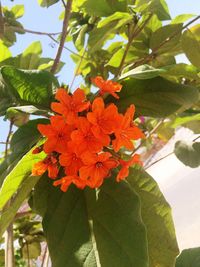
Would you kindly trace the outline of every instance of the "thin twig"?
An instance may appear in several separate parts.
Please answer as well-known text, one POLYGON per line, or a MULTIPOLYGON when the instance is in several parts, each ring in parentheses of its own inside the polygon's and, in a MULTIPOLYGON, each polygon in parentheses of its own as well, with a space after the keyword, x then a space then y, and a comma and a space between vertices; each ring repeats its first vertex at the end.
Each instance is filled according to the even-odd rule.
POLYGON ((61 32, 55 32, 51 33, 45 32, 36 31, 28 29, 18 27, 14 26, 11 26, 7 25, 9 28, 15 31, 21 32, 24 33, 29 33, 38 35, 42 35, 49 36, 49 35, 53 36, 61 34, 61 32))
POLYGON ((66 9, 66 4, 64 0, 61 0, 63 4, 63 5, 66 9))
MULTIPOLYGON (((77 56, 84 59, 88 59, 80 55, 72 50, 65 46, 64 45, 64 49, 68 50, 68 51, 77 56)), ((59 40, 58 42, 53 36, 49 35, 49 39, 50 37, 55 43, 59 44, 59 40)))
MULTIPOLYGON (((172 152, 171 152, 164 156, 155 161, 146 167, 145 170, 149 168, 162 160, 175 153, 174 152, 173 150, 172 152)), ((193 139, 192 142, 194 142, 200 138, 200 134, 199 136, 193 139)))
POLYGON ((25 243, 27 251, 27 257, 28 267, 31 267, 30 263, 30 259, 29 248, 28 243, 25 239, 25 243))
POLYGON ((14 220, 16 220, 23 217, 30 215, 32 215, 33 214, 31 210, 30 211, 20 212, 18 212, 15 216, 14 220))
POLYGON ((141 142, 138 146, 137 148, 135 148, 131 154, 131 157, 137 150, 138 152, 139 148, 141 148, 144 143, 145 143, 146 139, 149 139, 147 138, 152 137, 150 136, 158 130, 158 129, 163 123, 165 119, 164 117, 163 119, 161 119, 151 131, 147 134, 146 138, 142 141, 141 142))
POLYGON ((75 72, 71 83, 69 89, 71 90, 75 81, 76 78, 79 72, 83 59, 86 52, 86 48, 85 48, 83 53, 80 59, 79 63, 75 72))
POLYGON ((131 45, 135 37, 139 35, 139 34, 144 28, 151 18, 153 14, 150 14, 148 18, 145 20, 141 26, 136 29, 138 30, 136 30, 132 33, 130 33, 130 34, 127 45, 126 46, 122 59, 120 63, 119 69, 118 72, 117 77, 120 77, 121 73, 122 72, 125 61, 127 55, 131 45))
POLYGON ((11 120, 9 127, 9 129, 5 144, 5 151, 4 158, 6 159, 8 155, 8 150, 10 138, 12 134, 12 131, 13 123, 11 120))
POLYGON ((62 31, 60 43, 54 62, 53 67, 52 65, 51 71, 53 74, 55 73, 57 68, 60 61, 60 60, 64 46, 65 41, 67 36, 68 30, 67 32, 70 17, 71 13, 72 3, 73 0, 68 0, 67 3, 65 10, 65 14, 64 18, 62 31))
POLYGON ((200 19, 200 15, 198 16, 186 24, 182 29, 177 31, 167 38, 156 47, 154 48, 150 54, 145 57, 142 58, 136 61, 131 65, 129 66, 134 68, 140 65, 150 61, 155 55, 159 50, 164 45, 170 41, 185 29, 190 25, 199 19, 200 19))

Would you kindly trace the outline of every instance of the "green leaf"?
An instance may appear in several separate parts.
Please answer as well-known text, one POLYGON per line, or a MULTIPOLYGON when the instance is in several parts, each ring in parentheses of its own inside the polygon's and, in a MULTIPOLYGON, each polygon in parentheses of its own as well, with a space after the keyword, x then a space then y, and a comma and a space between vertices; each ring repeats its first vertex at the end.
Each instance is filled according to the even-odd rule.
POLYGON ((130 78, 123 80, 121 83, 123 87, 119 95, 120 99, 117 101, 110 97, 107 98, 107 102, 114 101, 117 106, 122 113, 128 108, 130 104, 134 104, 136 106, 136 110, 138 114, 146 116, 159 117, 165 117, 176 112, 180 109, 186 109, 198 100, 199 94, 196 88, 180 84, 174 83, 165 79, 160 77, 150 79, 140 80, 130 78))
POLYGON ((42 47, 40 42, 39 41, 35 41, 37 42, 34 42, 26 48, 22 54, 20 56, 20 68, 25 69, 37 69, 37 68, 39 65, 40 61, 40 57, 42 53, 42 47))
POLYGON ((24 14, 25 9, 24 11, 24 5, 15 5, 11 10, 12 13, 14 13, 15 18, 19 18, 23 16, 24 14))
POLYGON ((54 267, 72 266, 75 267, 88 266, 92 267, 103 266, 127 267, 134 266, 147 267, 148 263, 147 248, 145 228, 141 220, 140 213, 140 203, 137 195, 126 182, 118 183, 112 179, 108 179, 100 189, 96 191, 91 189, 81 190, 71 186, 66 193, 61 192, 59 188, 54 188, 50 179, 44 179, 39 182, 35 189, 33 199, 33 204, 36 210, 39 203, 39 210, 43 217, 43 228, 46 236, 52 262, 54 267))
POLYGON ((12 55, 10 51, 7 46, 4 45, 2 41, 0 41, 0 52, 1 50, 0 57, 0 62, 1 62, 11 57, 12 55))
POLYGON ((39 5, 43 7, 48 7, 60 1, 58 0, 38 0, 39 5))
MULTIPOLYGON (((200 39, 197 34, 196 35, 194 30, 194 33, 192 28, 185 31, 184 32, 181 39, 182 47, 183 50, 185 54, 191 63, 195 66, 199 68, 200 66, 200 39), (192 46, 192 50, 191 48, 192 46)), ((197 30, 197 28, 195 28, 193 29, 197 30)), ((200 25, 199 28, 200 30, 200 25)))
POLYGON ((98 23, 97 28, 96 28, 90 32, 88 42, 90 49, 89 51, 90 53, 95 51, 101 48, 105 42, 111 38, 113 38, 118 29, 132 20, 132 16, 128 13, 122 12, 117 12, 112 15, 108 17, 103 19, 98 23))
POLYGON ((137 79, 148 79, 153 78, 166 71, 163 69, 157 69, 153 67, 146 64, 135 68, 123 74, 119 79, 120 80, 124 79, 128 77, 131 77, 137 79))
POLYGON ((182 14, 175 17, 175 18, 171 20, 171 24, 178 24, 183 23, 191 18, 192 18, 196 15, 192 14, 182 14))
POLYGON ((127 0, 95 0, 97 1, 91 0, 74 0, 73 6, 73 10, 81 12, 80 11, 80 10, 83 11, 88 14, 94 16, 106 17, 113 14, 113 13, 118 11, 121 12, 126 12, 127 10, 127 4, 130 2, 127 0))
POLYGON ((39 242, 33 242, 31 243, 23 244, 22 249, 23 258, 26 259, 36 259, 40 256, 41 252, 41 246, 39 242))
POLYGON ((176 267, 199 267, 200 265, 200 247, 195 247, 197 248, 192 248, 183 250, 179 256, 176 261, 176 267))
POLYGON ((142 170, 136 170, 131 167, 129 176, 127 180, 131 187, 136 191, 140 198, 141 202, 141 210, 142 218, 147 230, 148 248, 150 263, 149 267, 168 267, 174 266, 175 260, 179 252, 172 218, 171 209, 159 188, 158 185, 151 176, 142 170))
POLYGON ((51 73, 44 71, 27 71, 21 70, 10 66, 6 66, 1 68, 1 72, 3 80, 7 87, 9 91, 15 99, 15 101, 23 105, 33 105, 38 106, 45 109, 50 107, 50 104, 53 97, 53 91, 55 86, 58 86, 58 83, 55 77, 51 73))
POLYGON ((194 142, 190 141, 190 142, 181 141, 177 141, 175 145, 175 147, 174 152, 177 158, 184 164, 192 168, 196 168, 196 167, 200 166, 200 142, 194 142))
POLYGON ((170 25, 166 25, 158 29, 153 33, 152 34, 150 40, 150 47, 152 50, 157 49, 161 44, 161 47, 159 48, 157 53, 160 54, 167 53, 171 55, 175 55, 181 51, 180 41, 182 28, 182 24, 168 24, 170 25), (168 41, 165 41, 169 38, 172 38, 168 41), (173 36, 173 38, 170 37, 173 36), (165 42, 164 44, 162 43, 165 42))
POLYGON ((16 152, 21 151, 25 151, 25 152, 31 149, 38 141, 41 136, 40 132, 37 129, 37 125, 40 124, 48 124, 49 122, 49 120, 45 119, 35 119, 37 120, 32 120, 27 123, 19 128, 14 134, 12 138, 10 143, 10 147, 11 151, 16 152))
POLYGON ((41 160, 45 159, 45 153, 41 152, 40 154, 32 154, 32 150, 31 150, 24 156, 22 158, 9 174, 7 176, 4 181, 0 190, 0 209, 1 211, 9 199, 13 196, 21 185, 24 180, 31 175, 32 168, 34 164, 41 160))
POLYGON ((23 202, 28 196, 33 188, 39 180, 40 179, 39 175, 38 177, 29 176, 23 181, 17 193, 12 200, 8 208, 7 208, 1 212, 0 219, 0 237, 2 237, 2 236, 9 225, 13 220, 18 210, 23 202))
POLYGON ((167 20, 171 19, 171 18, 169 14, 169 10, 167 4, 165 0, 154 0, 148 1, 148 5, 146 0, 136 0, 135 4, 137 8, 144 6, 143 14, 144 13, 152 13, 157 15, 160 20, 167 20))
MULTIPOLYGON (((170 127, 175 128, 179 126, 183 125, 183 126, 189 122, 195 121, 199 121, 200 121, 200 114, 196 114, 194 115, 181 117, 177 117, 172 123, 170 126, 170 127)), ((199 122, 199 126, 200 126, 200 122, 199 122)))

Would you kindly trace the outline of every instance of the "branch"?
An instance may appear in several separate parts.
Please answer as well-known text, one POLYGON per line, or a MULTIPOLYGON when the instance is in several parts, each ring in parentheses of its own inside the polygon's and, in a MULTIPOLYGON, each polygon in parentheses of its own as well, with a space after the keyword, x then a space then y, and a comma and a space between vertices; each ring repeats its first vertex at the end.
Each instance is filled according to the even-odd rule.
POLYGON ((137 31, 136 29, 132 34, 130 34, 128 42, 125 50, 120 64, 118 73, 117 77, 119 77, 121 74, 126 57, 128 53, 130 47, 135 37, 139 35, 139 34, 144 28, 151 18, 153 14, 150 14, 148 18, 145 20, 141 26, 142 27, 138 27, 137 31))
POLYGON ((63 4, 63 5, 66 9, 66 4, 64 0, 61 0, 63 4))
POLYGON ((54 63, 51 69, 51 71, 53 74, 55 73, 57 68, 60 61, 61 56, 64 46, 64 45, 67 35, 68 32, 67 31, 70 17, 71 13, 72 3, 73 0, 68 0, 65 10, 65 14, 64 18, 62 31, 60 43, 57 53, 55 58, 54 63))
POLYGON ((4 23, 3 14, 2 10, 1 1, 0 2, 0 37, 1 39, 4 35, 4 23))
POLYGON ((161 47, 170 41, 175 37, 181 32, 185 29, 190 25, 199 19, 200 19, 200 15, 198 16, 186 24, 182 29, 177 31, 167 38, 162 42, 155 48, 154 48, 150 54, 145 57, 142 58, 138 60, 129 67, 131 67, 135 68, 136 67, 150 61, 153 57, 154 59, 155 54, 158 52, 161 47))
POLYGON ((51 33, 36 31, 27 29, 14 26, 7 25, 9 28, 15 31, 23 33, 29 33, 39 35, 47 35, 45 36, 54 35, 52 36, 57 35, 61 34, 61 32, 55 32, 51 33))

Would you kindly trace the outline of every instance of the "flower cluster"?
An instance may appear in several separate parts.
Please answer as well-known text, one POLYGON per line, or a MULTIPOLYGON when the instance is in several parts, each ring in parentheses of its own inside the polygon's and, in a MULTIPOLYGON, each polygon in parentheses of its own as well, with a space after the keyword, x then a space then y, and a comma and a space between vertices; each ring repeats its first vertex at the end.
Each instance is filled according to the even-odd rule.
POLYGON ((32 171, 32 175, 36 176, 48 171, 48 176, 53 179, 58 178, 58 172, 62 172, 63 168, 64 177, 54 181, 54 186, 61 185, 61 190, 65 192, 68 188, 70 184, 75 184, 77 187, 82 189, 88 186, 92 188, 96 188, 101 186, 105 178, 109 177, 113 168, 120 167, 116 180, 119 181, 128 176, 130 166, 134 164, 141 164, 139 157, 140 156, 136 154, 127 161, 123 160, 120 151, 121 147, 130 150, 134 149, 133 141, 144 137, 142 131, 134 124, 133 119, 135 110, 134 105, 130 106, 124 115, 119 113, 117 107, 113 103, 106 105, 102 96, 106 93, 109 93, 118 99, 120 97, 115 93, 121 91, 121 85, 112 81, 106 81, 101 77, 98 76, 91 81, 99 87, 99 93, 92 103, 86 99, 84 91, 78 88, 73 94, 69 94, 65 89, 61 88, 57 90, 56 97, 57 102, 52 102, 51 109, 57 114, 50 118, 50 124, 46 125, 42 124, 38 124, 38 129, 42 135, 46 137, 44 145, 33 150, 33 153, 39 153, 43 150, 47 155, 45 159, 35 164, 32 171))

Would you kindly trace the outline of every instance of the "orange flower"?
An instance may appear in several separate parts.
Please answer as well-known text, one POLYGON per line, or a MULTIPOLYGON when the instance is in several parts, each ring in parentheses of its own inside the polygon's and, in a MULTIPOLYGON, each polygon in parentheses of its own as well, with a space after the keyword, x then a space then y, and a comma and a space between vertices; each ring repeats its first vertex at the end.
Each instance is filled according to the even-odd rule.
POLYGON ((61 189, 64 193, 65 192, 69 189, 68 188, 71 184, 75 184, 78 188, 83 189, 85 188, 86 184, 86 182, 84 180, 80 179, 80 177, 76 175, 71 175, 73 176, 66 176, 54 182, 53 185, 56 186, 61 185, 61 189))
POLYGON ((71 138, 73 142, 77 145, 78 153, 80 154, 84 152, 85 151, 95 152, 99 152, 101 151, 103 146, 101 140, 97 139, 94 135, 91 130, 91 125, 85 117, 80 117, 78 121, 77 122, 78 126, 78 130, 73 131, 71 135, 71 138))
POLYGON ((56 94, 56 99, 60 101, 60 103, 55 103, 57 102, 52 103, 51 106, 52 110, 60 114, 64 115, 64 116, 69 124, 74 124, 78 116, 78 112, 81 112, 89 108, 90 102, 88 101, 86 101, 86 97, 84 91, 78 88, 73 94, 74 95, 70 95, 63 89, 59 89, 56 94))
POLYGON ((67 149, 65 153, 60 155, 59 160, 61 166, 67 167, 66 170, 67 175, 77 175, 77 173, 80 168, 83 164, 82 161, 79 156, 76 145, 72 142, 68 142, 67 149))
POLYGON ((123 86, 119 84, 119 83, 111 81, 112 80, 104 80, 101 76, 97 76, 97 77, 91 79, 94 84, 98 87, 99 87, 100 91, 101 96, 102 95, 106 93, 108 93, 112 95, 114 97, 118 99, 119 99, 119 96, 114 92, 120 92, 120 91, 122 87, 123 86))
POLYGON ((55 179, 57 176, 59 171, 57 163, 57 159, 54 157, 50 155, 49 155, 42 161, 38 162, 33 166, 32 173, 33 176, 39 176, 43 174, 47 171, 48 171, 48 177, 55 179))
POLYGON ((117 182, 119 182, 121 180, 125 179, 129 174, 129 167, 133 165, 133 164, 137 164, 142 165, 142 162, 140 160, 140 155, 136 154, 128 161, 120 160, 120 163, 122 167, 121 168, 116 178, 117 182))
POLYGON ((124 116, 121 116, 120 120, 120 125, 115 131, 115 135, 116 139, 114 139, 112 143, 115 152, 118 152, 120 148, 124 146, 125 147, 130 150, 134 148, 133 143, 132 144, 131 140, 136 140, 144 137, 144 135, 140 129, 132 122, 135 110, 135 109, 134 105, 131 105, 127 110, 124 116))
POLYGON ((102 140, 104 146, 108 146, 110 142, 110 138, 107 134, 112 134, 115 128, 118 121, 119 113, 118 115, 117 107, 113 104, 110 105, 106 108, 103 100, 100 96, 93 101, 92 106, 92 112, 87 113, 87 118, 89 122, 93 125, 91 129, 96 138, 98 138, 102 140))
POLYGON ((70 140, 70 136, 73 129, 73 127, 69 125, 66 124, 62 116, 52 116, 50 120, 51 124, 49 125, 38 124, 38 129, 42 135, 47 137, 47 140, 44 145, 44 150, 46 154, 50 153, 54 151, 59 152, 61 153, 66 151, 68 141, 70 140))
POLYGON ((91 187, 92 188, 100 187, 102 185, 104 178, 108 177, 110 174, 110 170, 114 168, 118 165, 117 161, 111 158, 111 154, 107 152, 102 153, 98 155, 97 154, 93 154, 89 152, 85 152, 82 156, 82 160, 85 166, 82 166, 79 171, 80 177, 85 180, 87 180, 87 185, 91 187))

